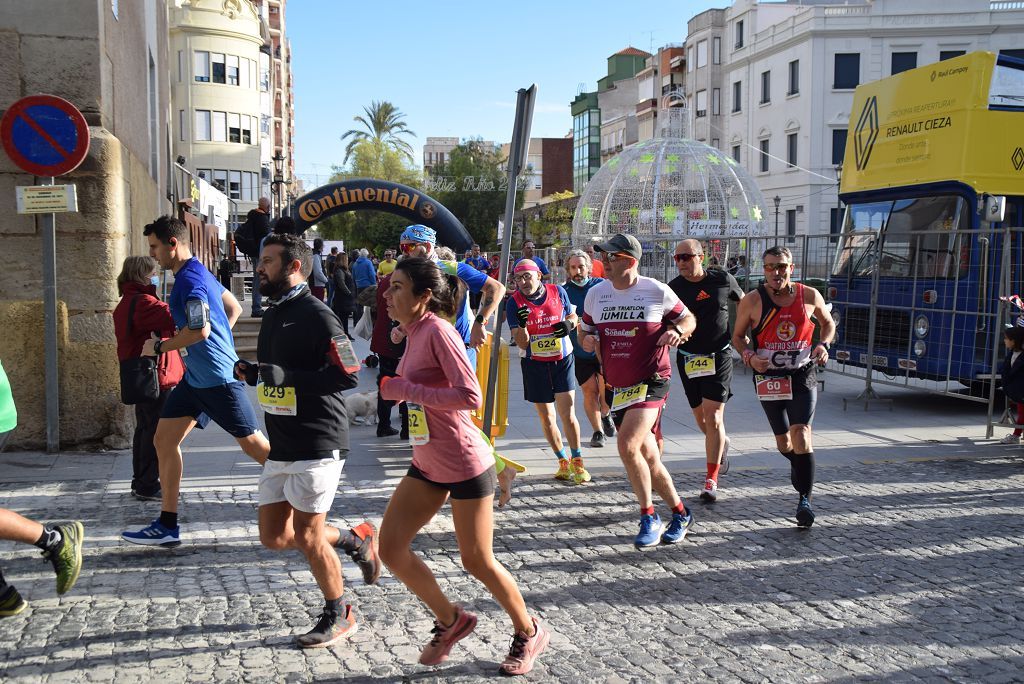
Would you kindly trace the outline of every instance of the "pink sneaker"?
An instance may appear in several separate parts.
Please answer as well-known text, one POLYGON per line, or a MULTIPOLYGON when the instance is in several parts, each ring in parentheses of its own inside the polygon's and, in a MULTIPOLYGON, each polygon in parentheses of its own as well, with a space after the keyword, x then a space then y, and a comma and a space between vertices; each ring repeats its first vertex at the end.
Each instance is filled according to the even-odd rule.
POLYGON ((429 644, 422 650, 419 662, 424 665, 436 665, 444 662, 455 643, 469 635, 475 628, 477 624, 477 616, 465 610, 460 606, 456 606, 457 613, 454 622, 448 627, 443 626, 439 621, 435 620, 435 625, 432 631, 433 637, 429 644))
POLYGON ((499 668, 500 673, 508 675, 522 675, 531 671, 536 659, 546 648, 550 639, 550 633, 541 625, 537 619, 533 617, 533 624, 535 628, 535 633, 532 637, 520 632, 513 636, 510 652, 499 668))

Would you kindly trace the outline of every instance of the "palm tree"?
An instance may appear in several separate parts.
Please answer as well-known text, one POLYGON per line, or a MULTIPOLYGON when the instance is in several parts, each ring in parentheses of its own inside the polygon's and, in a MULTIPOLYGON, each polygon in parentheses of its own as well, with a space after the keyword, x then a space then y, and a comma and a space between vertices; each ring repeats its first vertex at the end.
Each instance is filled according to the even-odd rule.
POLYGON ((373 101, 369 107, 364 107, 365 117, 360 115, 353 118, 367 130, 351 129, 341 136, 342 141, 348 140, 345 150, 345 162, 346 164, 354 149, 360 142, 365 141, 391 148, 413 161, 413 149, 409 143, 400 136, 415 136, 404 121, 405 115, 391 103, 386 101, 373 101))

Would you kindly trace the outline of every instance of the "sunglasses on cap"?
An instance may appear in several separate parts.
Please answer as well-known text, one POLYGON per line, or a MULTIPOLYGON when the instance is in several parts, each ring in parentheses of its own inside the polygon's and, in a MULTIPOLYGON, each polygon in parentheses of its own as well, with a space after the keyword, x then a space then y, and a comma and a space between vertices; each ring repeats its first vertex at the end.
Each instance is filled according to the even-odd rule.
POLYGON ((602 259, 605 259, 610 262, 613 262, 621 258, 626 258, 635 259, 631 255, 623 253, 614 253, 601 251, 603 252, 600 252, 602 259))
POLYGON ((673 256, 674 261, 678 263, 683 262, 688 262, 696 258, 701 258, 703 255, 688 253, 680 253, 673 256))

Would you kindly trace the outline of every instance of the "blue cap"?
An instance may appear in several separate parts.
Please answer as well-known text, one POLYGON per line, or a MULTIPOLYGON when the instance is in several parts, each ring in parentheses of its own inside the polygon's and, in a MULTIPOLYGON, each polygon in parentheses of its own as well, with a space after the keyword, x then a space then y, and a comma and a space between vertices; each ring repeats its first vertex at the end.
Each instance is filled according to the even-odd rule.
POLYGON ((405 228, 400 237, 400 241, 412 241, 424 243, 436 244, 436 230, 420 224, 414 224, 405 228))

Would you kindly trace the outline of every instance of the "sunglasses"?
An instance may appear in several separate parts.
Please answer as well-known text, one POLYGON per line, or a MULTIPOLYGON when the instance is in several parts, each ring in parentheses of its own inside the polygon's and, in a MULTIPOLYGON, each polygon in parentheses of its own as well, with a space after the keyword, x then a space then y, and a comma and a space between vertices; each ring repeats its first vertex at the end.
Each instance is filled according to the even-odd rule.
POLYGON ((601 257, 609 262, 613 262, 621 258, 628 258, 633 259, 632 255, 621 253, 617 253, 601 252, 601 257))
POLYGON ((777 273, 786 273, 792 264, 784 262, 783 263, 769 264, 764 264, 764 270, 769 272, 773 271, 777 273))
POLYGON ((521 273, 513 276, 513 282, 524 282, 531 279, 532 270, 527 272, 521 273))
POLYGON ((411 253, 413 249, 417 247, 419 243, 413 243, 404 243, 400 244, 400 249, 402 253, 407 255, 411 253))
POLYGON ((689 262, 695 258, 699 258, 704 255, 693 254, 689 253, 680 253, 674 255, 674 259, 676 263, 685 262, 689 262))

